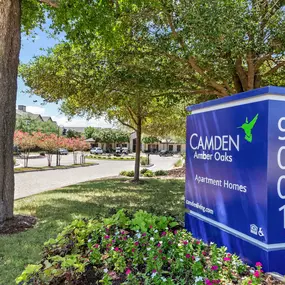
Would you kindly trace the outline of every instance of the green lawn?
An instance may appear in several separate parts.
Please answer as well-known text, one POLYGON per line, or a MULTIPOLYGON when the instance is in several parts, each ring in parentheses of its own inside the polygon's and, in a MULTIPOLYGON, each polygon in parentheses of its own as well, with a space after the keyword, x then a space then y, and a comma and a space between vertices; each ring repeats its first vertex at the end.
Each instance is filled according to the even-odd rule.
POLYGON ((171 214, 183 220, 184 206, 184 180, 167 180, 153 179, 147 180, 144 184, 136 185, 129 183, 127 179, 107 180, 99 180, 80 184, 52 191, 47 192, 15 201, 15 213, 18 213, 36 216, 40 220, 35 228, 22 233, 10 236, 0 236, 0 285, 16 284, 14 280, 22 271, 27 264, 38 262, 43 243, 51 237, 55 237, 58 232, 75 218, 82 217, 95 217, 99 215, 105 216, 117 209, 122 208, 135 209, 133 210, 142 209, 157 214, 171 214))

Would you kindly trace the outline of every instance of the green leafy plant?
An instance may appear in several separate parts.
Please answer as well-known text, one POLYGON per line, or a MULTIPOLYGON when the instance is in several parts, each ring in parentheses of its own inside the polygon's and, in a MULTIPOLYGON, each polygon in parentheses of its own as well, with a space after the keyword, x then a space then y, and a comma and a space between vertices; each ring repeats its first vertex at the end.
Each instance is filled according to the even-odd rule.
POLYGON ((168 172, 164 170, 158 170, 154 172, 154 175, 157 176, 167 176, 168 174, 168 172))
POLYGON ((153 177, 154 176, 154 172, 150 171, 152 170, 148 170, 142 175, 145 177, 153 177))
POLYGON ((150 163, 150 159, 149 161, 148 157, 141 157, 141 158, 140 162, 142 166, 149 165, 150 163))
POLYGON ((140 173, 143 175, 144 173, 148 171, 148 169, 146 168, 142 168, 144 169, 141 169, 140 173))
POLYGON ((184 160, 180 159, 173 165, 176 167, 182 167, 183 165, 183 161, 184 160))
POLYGON ((185 231, 173 217, 157 216, 142 210, 133 213, 125 210, 120 210, 109 218, 104 218, 97 220, 75 220, 53 239, 45 243, 42 261, 37 265, 28 265, 21 275, 16 279, 16 283, 22 285, 45 284, 90 284, 88 277, 92 277, 92 284, 104 284, 109 285, 114 284, 137 285, 142 284, 159 285, 163 284, 174 285, 197 284, 195 285, 214 284, 263 284, 265 278, 261 263, 256 263, 256 268, 252 269, 241 261, 238 256, 227 253, 225 246, 220 248, 213 244, 206 244, 192 237, 191 233, 185 231))
POLYGON ((132 177, 134 176, 134 171, 121 171, 120 174, 121 176, 125 176, 132 177))

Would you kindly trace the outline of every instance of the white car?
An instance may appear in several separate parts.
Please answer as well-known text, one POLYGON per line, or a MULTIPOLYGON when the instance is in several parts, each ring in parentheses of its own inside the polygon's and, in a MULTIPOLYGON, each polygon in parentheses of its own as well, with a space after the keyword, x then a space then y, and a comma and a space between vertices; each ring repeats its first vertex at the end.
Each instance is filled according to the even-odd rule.
POLYGON ((96 148, 92 148, 90 151, 91 154, 102 154, 103 152, 103 150, 99 147, 94 147, 96 148))

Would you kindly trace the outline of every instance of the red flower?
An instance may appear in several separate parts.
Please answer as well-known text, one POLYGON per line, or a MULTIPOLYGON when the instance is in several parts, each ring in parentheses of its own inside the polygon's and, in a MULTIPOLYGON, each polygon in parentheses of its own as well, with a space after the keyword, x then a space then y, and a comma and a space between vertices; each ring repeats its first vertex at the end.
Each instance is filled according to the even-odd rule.
POLYGON ((166 236, 166 232, 164 232, 166 231, 162 232, 161 236, 166 236))
POLYGON ((132 272, 131 271, 128 267, 125 273, 127 275, 128 275, 132 272))
POLYGON ((190 254, 186 254, 185 256, 187 259, 191 257, 191 255, 190 254))
POLYGON ((151 229, 154 227, 151 225, 148 227, 151 229))
POLYGON ((254 276, 257 278, 261 277, 260 276, 260 272, 256 270, 254 273, 254 276))
POLYGON ((188 244, 188 241, 183 241, 183 244, 186 245, 188 244))
POLYGON ((105 239, 109 239, 111 237, 109 235, 105 235, 104 237, 105 239))
POLYGON ((132 252, 135 252, 135 249, 133 247, 132 252))
POLYGON ((139 242, 137 241, 133 244, 136 246, 140 245, 139 244, 139 242))

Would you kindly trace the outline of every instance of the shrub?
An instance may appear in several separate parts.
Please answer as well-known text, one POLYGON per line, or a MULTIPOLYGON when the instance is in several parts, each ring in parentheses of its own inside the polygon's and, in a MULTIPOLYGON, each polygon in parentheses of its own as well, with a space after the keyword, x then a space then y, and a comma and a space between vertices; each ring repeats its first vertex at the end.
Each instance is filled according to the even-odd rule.
POLYGON ((263 284, 265 280, 261 263, 256 263, 257 268, 251 272, 250 268, 241 261, 237 256, 227 253, 225 247, 220 248, 213 244, 208 245, 199 240, 194 239, 190 233, 180 227, 172 217, 156 216, 141 210, 133 214, 126 211, 120 210, 113 217, 97 220, 75 220, 68 226, 54 239, 50 239, 45 245, 42 261, 37 265, 28 265, 23 273, 16 280, 17 284, 26 285, 31 284, 101 284, 105 285, 118 284, 132 285, 145 284, 155 285, 162 284, 174 285, 191 284, 201 285, 206 284, 263 284))
POLYGON ((182 159, 180 159, 173 165, 176 167, 182 167, 183 165, 183 163, 182 159))
POLYGON ((125 176, 132 177, 134 176, 134 171, 121 171, 120 174, 121 176, 125 176))
POLYGON ((168 174, 168 172, 164 170, 158 170, 154 172, 155 176, 167 176, 168 174))
POLYGON ((148 169, 146 168, 142 168, 144 169, 141 169, 140 173, 143 175, 144 173, 148 171, 148 169))
POLYGON ((153 177, 154 175, 154 174, 151 170, 147 170, 143 175, 145 177, 153 177))
POLYGON ((149 162, 147 157, 141 157, 140 160, 140 164, 143 166, 150 164, 150 160, 149 162))

